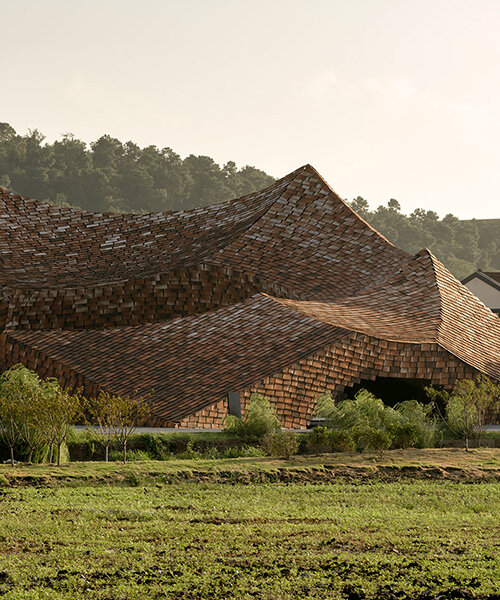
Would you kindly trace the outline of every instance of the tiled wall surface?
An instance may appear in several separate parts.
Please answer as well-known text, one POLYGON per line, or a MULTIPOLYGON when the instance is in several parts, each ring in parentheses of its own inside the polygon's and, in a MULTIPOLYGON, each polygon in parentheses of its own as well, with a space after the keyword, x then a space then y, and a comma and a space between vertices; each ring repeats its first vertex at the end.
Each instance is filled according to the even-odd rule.
MULTIPOLYGON (((378 376, 428 380, 432 383, 450 389, 456 379, 473 378, 479 373, 434 344, 407 344, 376 339, 360 334, 354 336, 325 350, 312 355, 279 373, 264 379, 242 393, 242 405, 243 413, 253 392, 268 397, 276 407, 282 426, 292 428, 305 428, 313 415, 317 398, 326 391, 330 391, 335 398, 342 398, 344 389, 364 380, 374 379, 378 376)), ((202 418, 198 421, 195 414, 189 421, 189 426, 220 427, 225 416, 224 409, 218 413, 214 410, 208 422, 205 410, 202 418)))
POLYGON ((10 330, 51 329, 81 329, 108 328, 155 322, 206 312, 234 304, 255 294, 257 290, 253 276, 235 272, 231 269, 212 265, 199 265, 144 279, 140 279, 88 288, 74 288, 30 290, 20 289, 10 290, 8 306, 3 310, 4 327, 10 330))

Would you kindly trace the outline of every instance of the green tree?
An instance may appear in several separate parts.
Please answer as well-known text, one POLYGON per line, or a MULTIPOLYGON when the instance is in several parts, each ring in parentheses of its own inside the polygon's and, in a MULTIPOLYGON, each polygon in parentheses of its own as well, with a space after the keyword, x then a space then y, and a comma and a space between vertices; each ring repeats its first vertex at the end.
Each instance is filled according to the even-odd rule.
POLYGON ((122 444, 123 454, 123 463, 126 464, 127 460, 127 447, 129 439, 139 425, 149 416, 150 412, 149 406, 147 401, 144 397, 118 396, 113 396, 115 405, 114 414, 117 440, 122 444))
POLYGON ((494 382, 481 373, 475 380, 465 379, 456 381, 451 393, 445 390, 439 390, 432 387, 426 388, 426 392, 435 403, 439 400, 443 401, 445 405, 445 421, 452 433, 465 440, 465 450, 469 451, 469 441, 472 437, 477 439, 478 447, 481 443, 481 439, 487 417, 500 407, 500 384, 494 382))
POLYGON ((375 210, 370 210, 368 203, 363 197, 357 197, 350 204, 353 209, 393 243, 412 254, 427 246, 447 267, 454 275, 461 279, 470 274, 479 267, 486 271, 500 269, 500 219, 481 221, 462 221, 449 213, 441 221, 436 212, 417 209, 407 216, 401 213, 399 201, 390 199, 386 206, 381 205, 375 210))
POLYGON ((101 390, 96 397, 85 399, 84 404, 84 410, 86 414, 86 421, 89 428, 96 436, 99 442, 104 446, 105 454, 105 462, 109 462, 109 448, 118 435, 117 422, 118 418, 117 416, 123 401, 119 396, 113 395, 108 392, 101 390))
POLYGON ((25 442, 29 449, 28 462, 31 462, 34 451, 43 444, 43 437, 41 433, 40 422, 43 408, 40 401, 42 385, 38 375, 18 363, 3 373, 0 378, 0 396, 2 404, 2 427, 3 433, 2 437, 10 449, 12 463, 13 459, 14 445, 21 440, 25 442))
POLYGON ((42 383, 37 374, 18 363, 3 373, 0 379, 0 395, 12 397, 18 402, 20 437, 28 448, 28 463, 32 462, 33 453, 43 445, 44 438, 41 423, 44 417, 43 412, 45 408, 43 400, 42 383))
POLYGON ((45 442, 49 447, 49 462, 52 463, 54 456, 54 449, 57 449, 57 466, 61 465, 61 449, 67 438, 70 429, 81 415, 81 401, 78 394, 71 394, 60 386, 58 381, 54 378, 49 378, 42 383, 43 412, 43 416, 40 420, 40 425, 42 429, 45 442))
POLYGON ((21 437, 21 420, 22 416, 21 409, 21 404, 18 398, 12 395, 0 396, 0 436, 9 449, 11 465, 15 467, 14 447, 21 437))

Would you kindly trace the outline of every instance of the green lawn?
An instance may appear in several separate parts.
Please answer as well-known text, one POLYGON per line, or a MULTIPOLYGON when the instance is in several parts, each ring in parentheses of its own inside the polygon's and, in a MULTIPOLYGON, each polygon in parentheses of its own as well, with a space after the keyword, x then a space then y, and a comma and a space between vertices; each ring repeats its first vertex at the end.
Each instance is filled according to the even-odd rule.
POLYGON ((391 600, 429 600, 437 598, 499 598, 500 566, 500 485, 489 477, 476 484, 438 480, 400 479, 389 483, 376 480, 298 485, 282 483, 227 484, 190 482, 164 483, 168 469, 232 470, 295 468, 320 470, 327 462, 362 467, 437 465, 439 460, 450 469, 499 472, 498 451, 481 450, 469 453, 448 450, 389 453, 381 458, 374 455, 303 457, 292 463, 267 459, 236 459, 200 465, 201 461, 173 461, 127 465, 77 464, 58 468, 43 466, 1 467, 2 475, 14 473, 22 480, 0 488, 0 597, 7 599, 169 599, 228 598, 289 599, 321 598, 391 600), (115 479, 102 479, 112 471, 115 479), (85 483, 85 470, 92 480, 85 483), (74 474, 62 479, 57 474, 74 474), (48 477, 43 486, 39 477, 48 477))

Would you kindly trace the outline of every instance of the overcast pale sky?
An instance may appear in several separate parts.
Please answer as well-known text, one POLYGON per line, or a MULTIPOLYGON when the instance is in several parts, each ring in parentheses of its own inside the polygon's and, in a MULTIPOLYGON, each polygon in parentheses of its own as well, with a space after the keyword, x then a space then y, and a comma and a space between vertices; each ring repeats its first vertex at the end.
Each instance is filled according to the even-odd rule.
POLYGON ((396 197, 406 212, 421 207, 466 218, 500 218, 500 0, 84 0, 0 0, 0 16, 2 22, 0 120, 9 122, 20 134, 37 127, 51 141, 67 131, 89 142, 105 133, 144 145, 169 146, 183 156, 191 153, 210 155, 219 163, 234 160, 238 166, 253 164, 278 178, 305 163, 312 163, 342 197, 364 196, 374 206, 396 197))

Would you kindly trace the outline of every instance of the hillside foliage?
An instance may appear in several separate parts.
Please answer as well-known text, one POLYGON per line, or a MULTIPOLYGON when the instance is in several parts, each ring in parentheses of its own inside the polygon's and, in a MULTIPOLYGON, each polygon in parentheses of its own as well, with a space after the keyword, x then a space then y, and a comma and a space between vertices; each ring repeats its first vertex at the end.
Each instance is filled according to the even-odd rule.
MULTIPOLYGON (((105 134, 89 145, 70 134, 63 135, 61 140, 45 144, 43 134, 34 129, 21 136, 8 123, 0 123, 0 186, 39 200, 47 200, 65 206, 72 205, 89 211, 148 212, 171 210, 183 210, 236 198, 268 186, 274 178, 251 165, 238 169, 233 161, 220 166, 211 157, 190 155, 183 159, 170 148, 159 148, 155 146, 140 147, 132 142, 124 142, 105 134)), ((479 268, 486 270, 500 270, 500 219, 463 221, 450 214, 441 219, 436 212, 417 208, 409 216, 402 213, 398 201, 392 199, 385 205, 371 211, 366 200, 358 196, 350 204, 357 212, 394 244, 413 254, 427 246, 457 277, 462 278, 479 268)))
POLYGON ((210 157, 191 155, 183 159, 170 148, 159 148, 152 146, 141 148, 133 142, 124 143, 108 135, 104 135, 89 145, 68 133, 53 143, 44 143, 44 137, 37 129, 21 136, 8 124, 0 122, 0 185, 39 200, 48 200, 64 205, 69 204, 89 211, 148 212, 188 209, 239 197, 270 185, 273 181, 272 177, 254 167, 246 166, 238 170, 234 162, 229 162, 221 167, 210 157))
POLYGON ((441 219, 436 212, 417 208, 409 215, 402 214, 399 202, 394 199, 389 200, 386 206, 381 205, 375 210, 370 210, 367 200, 357 196, 350 204, 355 211, 395 245, 413 254, 425 247, 430 249, 457 278, 462 279, 479 268, 485 271, 500 270, 500 219, 476 220, 461 220, 450 213, 441 219))

